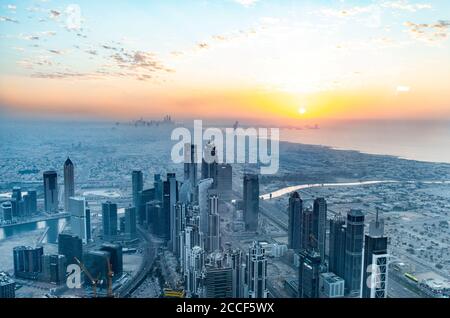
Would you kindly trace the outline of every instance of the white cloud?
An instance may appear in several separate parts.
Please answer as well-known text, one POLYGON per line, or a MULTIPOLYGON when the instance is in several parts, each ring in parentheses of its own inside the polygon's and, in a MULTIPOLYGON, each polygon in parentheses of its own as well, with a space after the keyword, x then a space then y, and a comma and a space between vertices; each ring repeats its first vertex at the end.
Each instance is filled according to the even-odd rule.
POLYGON ((395 9, 413 12, 424 9, 430 9, 433 7, 429 4, 414 4, 410 3, 406 0, 399 0, 395 1, 387 1, 382 3, 381 6, 385 8, 395 9))
POLYGON ((450 21, 446 20, 441 20, 431 24, 425 23, 420 24, 411 22, 409 21, 403 24, 408 28, 409 34, 414 38, 418 40, 424 41, 430 43, 434 43, 439 42, 445 40, 449 37, 450 21))
POLYGON ((357 15, 365 13, 369 13, 373 11, 375 7, 373 6, 367 6, 363 7, 359 6, 354 6, 356 7, 350 7, 346 9, 334 9, 328 8, 321 10, 322 14, 327 16, 342 17, 348 17, 357 15))
POLYGON ((260 0, 234 0, 235 2, 240 4, 244 6, 245 7, 250 7, 257 3, 260 0))

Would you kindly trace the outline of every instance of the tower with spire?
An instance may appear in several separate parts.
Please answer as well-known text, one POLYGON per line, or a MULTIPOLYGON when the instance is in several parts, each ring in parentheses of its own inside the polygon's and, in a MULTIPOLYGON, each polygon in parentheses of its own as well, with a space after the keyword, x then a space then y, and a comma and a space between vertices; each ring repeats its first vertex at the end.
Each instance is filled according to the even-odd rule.
POLYGON ((75 196, 74 172, 74 166, 70 158, 68 157, 64 164, 64 208, 66 212, 69 210, 69 198, 75 196))

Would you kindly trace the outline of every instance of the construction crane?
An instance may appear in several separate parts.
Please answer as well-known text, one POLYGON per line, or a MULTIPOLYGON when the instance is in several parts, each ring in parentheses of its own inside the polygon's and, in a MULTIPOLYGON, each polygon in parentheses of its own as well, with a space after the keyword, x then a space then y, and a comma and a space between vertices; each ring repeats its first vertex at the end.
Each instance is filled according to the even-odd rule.
POLYGON ((86 275, 89 279, 93 287, 93 295, 95 299, 97 296, 97 284, 102 281, 100 281, 99 278, 95 279, 93 277, 81 261, 76 257, 74 257, 75 260, 86 275))
POLYGON ((46 227, 42 234, 39 236, 36 242, 36 247, 40 247, 50 228, 48 227, 46 227))
POLYGON ((114 271, 113 273, 111 263, 109 258, 107 259, 108 269, 108 274, 107 272, 108 280, 108 289, 107 296, 111 298, 113 297, 113 285, 112 281, 114 276, 114 271))

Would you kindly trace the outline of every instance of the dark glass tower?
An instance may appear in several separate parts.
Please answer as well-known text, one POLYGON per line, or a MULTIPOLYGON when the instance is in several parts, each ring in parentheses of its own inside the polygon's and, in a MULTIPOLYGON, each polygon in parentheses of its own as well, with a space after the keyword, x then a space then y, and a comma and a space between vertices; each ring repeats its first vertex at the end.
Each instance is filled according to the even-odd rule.
POLYGON ((59 234, 58 239, 58 254, 66 256, 67 264, 77 264, 75 258, 82 261, 83 250, 82 239, 75 235, 67 234, 59 234))
POLYGON ((100 247, 100 251, 107 252, 109 253, 109 261, 111 265, 111 268, 114 273, 114 276, 118 278, 122 275, 123 271, 123 259, 122 246, 118 244, 104 244, 100 247))
POLYGON ((74 166, 70 158, 67 158, 67 159, 64 164, 64 208, 66 212, 69 210, 69 198, 75 196, 74 174, 74 166))
POLYGON ((35 190, 29 190, 27 194, 24 197, 27 212, 29 215, 33 215, 37 213, 37 194, 35 190))
POLYGON ((129 235, 131 239, 132 238, 136 237, 136 208, 134 207, 129 207, 125 209, 125 233, 129 235))
POLYGON ((202 158, 201 171, 201 179, 215 178, 218 164, 217 159, 215 146, 211 143, 210 142, 205 146, 204 153, 204 157, 202 158))
POLYGON ((139 207, 139 194, 143 189, 143 175, 142 171, 134 170, 132 173, 132 192, 133 202, 133 206, 137 208, 139 207))
POLYGON ((54 213, 58 212, 58 207, 59 203, 58 198, 58 194, 57 173, 54 171, 47 171, 43 173, 44 185, 44 198, 45 212, 50 213, 54 213))
POLYGON ((344 278, 347 291, 350 294, 359 294, 361 282, 362 258, 364 234, 364 215, 361 210, 352 209, 348 212, 347 217, 346 239, 345 258, 345 276, 344 278))
POLYGON ((288 212, 289 219, 288 228, 288 248, 292 249, 297 251, 301 249, 301 220, 303 209, 303 203, 297 191, 290 194, 288 212))
POLYGON ((246 229, 249 231, 257 231, 258 227, 259 201, 259 182, 258 175, 252 174, 245 174, 243 181, 243 190, 244 218, 246 229))
POLYGON ((197 150, 197 146, 189 143, 186 143, 184 149, 184 181, 186 182, 190 182, 191 186, 193 190, 197 184, 197 150))
POLYGON ((175 206, 178 201, 178 184, 175 173, 167 173, 167 180, 163 182, 163 199, 162 203, 163 211, 162 219, 160 220, 163 227, 161 232, 161 237, 168 242, 171 241, 170 248, 174 252, 176 249, 175 242, 171 242, 172 238, 176 239, 175 226, 175 206))
POLYGON ((102 203, 102 212, 103 230, 103 234, 105 238, 110 238, 117 235, 117 227, 118 223, 117 214, 117 204, 110 202, 104 202, 106 203, 102 203))
POLYGON ((204 282, 205 286, 205 298, 231 298, 233 295, 232 285, 233 287, 232 281, 233 275, 232 268, 221 268, 207 267, 205 273, 205 278, 204 282))
POLYGON ((223 163, 222 164, 218 164, 216 170, 215 169, 214 183, 213 187, 217 190, 220 195, 220 200, 227 201, 231 200, 232 196, 232 165, 223 163))
POLYGON ((327 204, 325 198, 315 198, 313 206, 313 229, 312 233, 313 237, 314 245, 315 248, 319 254, 322 260, 325 260, 326 230, 327 208, 327 204))
POLYGON ((345 255, 346 237, 346 233, 345 218, 339 214, 330 220, 329 248, 329 271, 333 273, 342 278, 345 276, 345 255))
POLYGON ((321 257, 317 252, 313 251, 304 250, 299 253, 299 271, 298 294, 298 298, 319 298, 319 278, 321 267, 321 257))

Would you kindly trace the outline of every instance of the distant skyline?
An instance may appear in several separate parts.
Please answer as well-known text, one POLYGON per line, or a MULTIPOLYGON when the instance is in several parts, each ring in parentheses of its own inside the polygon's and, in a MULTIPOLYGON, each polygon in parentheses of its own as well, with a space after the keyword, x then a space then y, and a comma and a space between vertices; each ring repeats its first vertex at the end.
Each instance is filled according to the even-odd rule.
POLYGON ((70 115, 128 119, 140 117, 159 117, 169 113, 176 119, 197 118, 238 118, 294 124, 303 120, 366 119, 450 119, 450 40, 450 2, 444 0, 308 1, 279 0, 119 1, 8 1, 0 0, 0 111, 57 115, 70 115))

